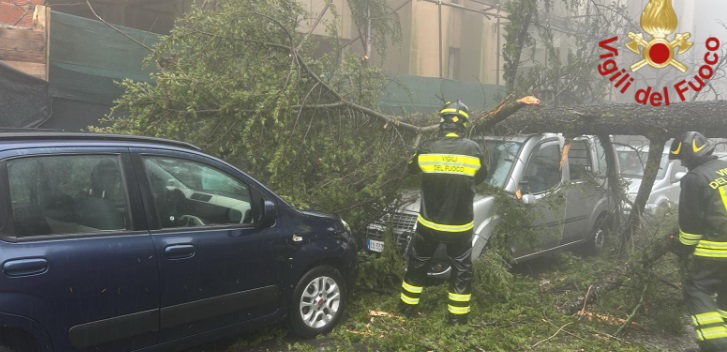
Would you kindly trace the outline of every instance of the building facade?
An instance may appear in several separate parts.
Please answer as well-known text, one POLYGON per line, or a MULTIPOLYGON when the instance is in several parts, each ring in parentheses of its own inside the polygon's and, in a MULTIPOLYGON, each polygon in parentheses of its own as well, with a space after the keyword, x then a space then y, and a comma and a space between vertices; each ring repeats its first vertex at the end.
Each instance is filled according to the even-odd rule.
MULTIPOLYGON (((379 57, 374 53, 370 58, 372 64, 379 66, 389 73, 414 76, 440 78, 468 82, 478 82, 484 84, 501 84, 502 69, 501 50, 502 42, 502 27, 505 22, 505 15, 500 10, 499 0, 388 0, 388 7, 398 14, 402 31, 401 41, 386 49, 386 57, 379 57)), ((364 55, 364 48, 358 30, 354 26, 347 0, 335 0, 336 11, 341 14, 339 33, 341 39, 350 43, 351 50, 358 55, 364 55)), ((298 0, 315 18, 326 8, 324 0, 298 0)), ((324 26, 319 25, 313 30, 313 34, 325 36, 324 26)), ((323 21, 334 20, 329 10, 323 17, 323 21)), ((300 30, 304 32, 311 28, 305 26, 300 30)), ((310 20, 308 25, 316 21, 310 20)))

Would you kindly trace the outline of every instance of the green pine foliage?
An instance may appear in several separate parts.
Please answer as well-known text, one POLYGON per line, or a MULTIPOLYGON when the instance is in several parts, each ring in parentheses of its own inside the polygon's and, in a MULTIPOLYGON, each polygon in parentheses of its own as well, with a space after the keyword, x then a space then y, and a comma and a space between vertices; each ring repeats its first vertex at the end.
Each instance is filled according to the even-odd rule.
MULTIPOLYGON (((386 78, 380 71, 340 49, 335 38, 310 37, 298 28, 315 16, 304 11, 295 1, 228 0, 207 8, 194 8, 178 20, 173 31, 156 46, 146 64, 159 66, 152 83, 124 81, 125 93, 118 101, 108 125, 100 130, 109 132, 138 134, 178 139, 193 143, 250 173, 298 208, 312 208, 342 215, 356 230, 379 214, 381 210, 394 199, 402 177, 402 166, 411 152, 407 148, 413 138, 356 109, 350 109, 349 103, 375 110, 386 78)), ((337 28, 335 23, 323 23, 321 27, 337 28)))
POLYGON ((656 352, 681 351, 694 346, 690 335, 684 331, 685 323, 680 291, 666 284, 661 280, 679 280, 672 255, 657 263, 656 272, 647 270, 630 273, 622 288, 599 297, 598 303, 586 305, 583 314, 568 315, 561 312, 564 305, 588 294, 596 295, 593 284, 622 265, 618 254, 611 251, 602 257, 581 257, 567 252, 506 270, 501 264, 501 258, 491 252, 475 263, 475 278, 469 323, 462 326, 447 325, 447 283, 425 287, 418 313, 414 318, 406 318, 397 312, 399 289, 394 287, 388 290, 357 288, 341 324, 328 335, 309 341, 285 339, 277 343, 270 343, 286 333, 279 327, 268 329, 218 350, 227 352, 260 351, 396 351, 417 352, 440 351, 499 351, 503 352, 520 351, 656 352), (640 307, 632 318, 627 320, 641 300, 640 307))
MULTIPOLYGON (((384 123, 350 104, 375 110, 386 78, 378 69, 342 50, 338 40, 309 36, 298 28, 315 16, 304 11, 296 2, 284 0, 225 0, 205 8, 195 8, 179 19, 173 31, 156 46, 146 63, 157 67, 152 83, 123 81, 124 93, 102 131, 137 134, 179 139, 196 144, 252 174, 294 205, 338 213, 359 231, 398 197, 400 186, 405 182, 403 170, 415 137, 384 123)), ((586 309, 591 315, 564 315, 559 311, 563 304, 588 294, 591 284, 624 265, 622 253, 610 253, 600 258, 582 258, 565 252, 541 267, 508 268, 510 246, 538 238, 527 226, 530 214, 510 198, 499 202, 504 219, 485 256, 476 262, 471 324, 455 327, 446 326, 446 285, 428 286, 422 299, 420 316, 408 320, 395 313, 404 262, 389 237, 384 255, 362 256, 361 280, 353 294, 345 320, 331 334, 318 340, 320 347, 304 342, 289 342, 288 351, 508 351, 531 350, 554 351, 657 351, 666 349, 640 341, 627 341, 634 331, 669 336, 682 336, 680 291, 663 282, 679 283, 678 261, 669 256, 652 265, 629 272, 625 284, 586 309), (630 317, 634 323, 619 331, 620 323, 630 317)), ((287 332, 276 328, 228 346, 226 351, 244 351, 268 341, 281 340, 287 332)), ((656 236, 641 235, 632 250, 634 259, 656 236)), ((506 46, 504 54, 516 66, 523 47, 506 46)), ((365 1, 356 1, 354 8, 361 13, 381 13, 380 2, 372 2, 372 12, 364 11, 365 1)), ((517 32, 517 18, 513 11, 511 33, 522 33, 526 45, 530 39, 528 32, 517 32)), ((508 81, 514 91, 517 73, 512 65, 508 81)), ((391 29, 391 23, 376 22, 372 28, 391 29)), ((323 25, 334 33, 339 24, 330 21, 323 25)), ((385 37, 373 37, 373 43, 382 43, 385 37)), ((355 21, 360 28, 367 21, 355 21)))

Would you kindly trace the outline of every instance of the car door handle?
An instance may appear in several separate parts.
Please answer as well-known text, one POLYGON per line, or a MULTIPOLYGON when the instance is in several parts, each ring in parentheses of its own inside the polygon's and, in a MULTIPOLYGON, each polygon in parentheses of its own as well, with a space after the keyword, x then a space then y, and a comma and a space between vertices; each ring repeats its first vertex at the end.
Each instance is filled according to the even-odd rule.
POLYGON ((193 257, 195 254, 195 247, 192 245, 186 244, 184 245, 170 245, 165 248, 165 252, 166 256, 170 259, 184 259, 193 257))
POLYGON ((41 274, 48 270, 48 263, 46 259, 38 258, 34 258, 30 259, 22 259, 6 261, 3 265, 3 272, 9 277, 17 277, 41 274))

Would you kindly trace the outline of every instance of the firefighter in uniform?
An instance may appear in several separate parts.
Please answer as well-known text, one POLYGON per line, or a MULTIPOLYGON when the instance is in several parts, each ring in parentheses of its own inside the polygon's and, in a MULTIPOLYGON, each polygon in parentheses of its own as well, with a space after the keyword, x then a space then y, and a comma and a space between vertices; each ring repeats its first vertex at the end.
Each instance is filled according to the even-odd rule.
POLYGON ((727 162, 719 160, 712 154, 715 145, 699 132, 689 131, 672 141, 669 159, 679 159, 689 171, 681 180, 681 190, 679 204, 679 253, 686 255, 693 254, 693 264, 689 271, 684 287, 684 297, 702 351, 727 351, 727 326, 724 321, 727 317, 727 261, 727 162), (713 297, 717 293, 717 302, 713 297))
POLYGON ((487 173, 480 144, 462 137, 469 120, 467 107, 459 100, 455 102, 447 102, 439 113, 441 118, 438 138, 423 142, 409 162, 409 170, 414 173, 423 172, 421 183, 421 199, 416 232, 409 247, 407 271, 402 284, 400 305, 405 315, 410 315, 415 311, 422 293, 427 273, 426 264, 433 254, 439 243, 446 243, 452 270, 449 284, 448 301, 449 322, 453 324, 465 323, 470 310, 471 284, 473 273, 471 260, 473 224, 473 211, 474 185, 483 181, 487 173))

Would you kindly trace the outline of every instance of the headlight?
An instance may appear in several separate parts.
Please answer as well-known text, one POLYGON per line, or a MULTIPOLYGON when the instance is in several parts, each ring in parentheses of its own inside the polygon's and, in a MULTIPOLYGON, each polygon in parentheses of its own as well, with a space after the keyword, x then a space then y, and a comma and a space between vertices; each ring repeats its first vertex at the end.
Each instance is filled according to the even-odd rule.
POLYGON ((345 220, 341 219, 340 218, 341 223, 343 226, 347 231, 347 232, 351 233, 351 229, 347 222, 345 220))
POLYGON ((350 227, 348 223, 342 219, 340 219, 341 223, 341 224, 345 230, 345 231, 342 235, 342 236, 346 241, 349 245, 351 245, 355 246, 356 242, 353 237, 353 234, 350 227))

